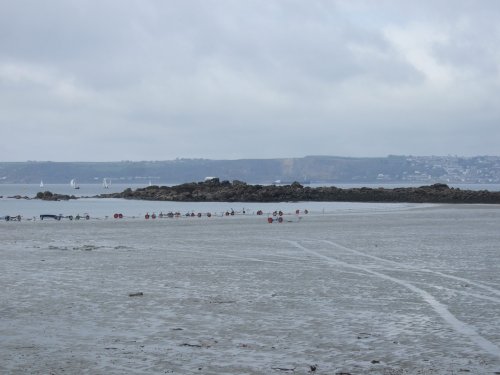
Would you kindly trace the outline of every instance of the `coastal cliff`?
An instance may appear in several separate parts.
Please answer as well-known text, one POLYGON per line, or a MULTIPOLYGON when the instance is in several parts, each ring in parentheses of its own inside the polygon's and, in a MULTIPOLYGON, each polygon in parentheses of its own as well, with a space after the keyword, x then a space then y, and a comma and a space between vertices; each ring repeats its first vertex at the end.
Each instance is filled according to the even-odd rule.
POLYGON ((422 203, 477 203, 500 204, 500 192, 463 190, 456 188, 451 188, 445 184, 436 184, 428 186, 389 189, 385 188, 351 188, 343 189, 335 187, 305 187, 297 182, 287 185, 252 185, 236 180, 232 182, 224 181, 215 178, 208 181, 187 183, 174 186, 151 186, 134 190, 129 188, 120 193, 102 194, 97 197, 104 198, 117 198, 162 201, 177 201, 200 202, 208 201, 217 202, 273 202, 296 201, 331 201, 354 202, 399 202, 422 203))

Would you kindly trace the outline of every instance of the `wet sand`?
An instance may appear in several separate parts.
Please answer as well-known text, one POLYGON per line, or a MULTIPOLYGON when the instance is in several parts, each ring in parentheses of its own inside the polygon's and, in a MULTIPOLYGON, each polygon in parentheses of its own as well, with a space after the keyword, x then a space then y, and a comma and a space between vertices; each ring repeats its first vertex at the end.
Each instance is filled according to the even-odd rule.
POLYGON ((199 220, 45 221, 0 224, 0 282, 3 287, 0 303, 0 374, 164 374, 332 374, 339 373, 362 374, 493 374, 500 371, 500 210, 495 206, 466 206, 454 205, 381 212, 358 212, 326 215, 314 214, 289 223, 269 224, 261 217, 207 218, 199 220))

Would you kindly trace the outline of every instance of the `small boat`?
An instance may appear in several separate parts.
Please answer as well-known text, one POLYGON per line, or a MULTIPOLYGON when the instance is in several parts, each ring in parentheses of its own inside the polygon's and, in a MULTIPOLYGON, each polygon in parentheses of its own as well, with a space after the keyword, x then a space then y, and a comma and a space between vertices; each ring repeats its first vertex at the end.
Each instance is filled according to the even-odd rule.
POLYGON ((103 188, 108 189, 111 184, 111 180, 107 181, 109 180, 105 178, 103 180, 103 188))
POLYGON ((77 185, 76 180, 77 179, 72 179, 70 182, 70 186, 74 189, 79 189, 81 188, 77 185))
POLYGON ((44 187, 43 179, 42 181, 41 179, 40 186, 40 187, 44 187))
POLYGON ((60 221, 63 216, 62 215, 62 214, 57 215, 49 214, 43 214, 41 215, 40 216, 40 220, 45 220, 43 219, 50 218, 59 221, 60 221))
POLYGON ((4 215, 4 220, 7 221, 21 221, 21 215, 6 215, 5 217, 4 215))

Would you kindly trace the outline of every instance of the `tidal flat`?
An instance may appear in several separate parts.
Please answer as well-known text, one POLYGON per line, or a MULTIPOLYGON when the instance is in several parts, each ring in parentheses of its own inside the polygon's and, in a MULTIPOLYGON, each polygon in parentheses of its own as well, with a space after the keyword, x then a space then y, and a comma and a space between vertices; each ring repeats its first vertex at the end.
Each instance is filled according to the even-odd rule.
POLYGON ((309 214, 269 225, 265 219, 254 215, 223 218, 144 220, 36 221, 0 222, 0 282, 3 288, 0 303, 0 373, 5 374, 313 374, 500 374, 500 209, 493 205, 414 205, 396 209, 386 208, 309 214))

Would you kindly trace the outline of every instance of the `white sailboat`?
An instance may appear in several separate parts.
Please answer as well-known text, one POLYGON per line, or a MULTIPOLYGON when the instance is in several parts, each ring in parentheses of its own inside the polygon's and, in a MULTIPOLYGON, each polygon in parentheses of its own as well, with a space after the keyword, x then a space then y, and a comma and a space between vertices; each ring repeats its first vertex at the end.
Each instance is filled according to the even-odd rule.
POLYGON ((111 184, 111 180, 107 181, 109 180, 105 178, 103 178, 103 188, 108 189, 111 184))
POLYGON ((70 185, 73 189, 77 189, 81 188, 77 185, 76 179, 71 179, 70 184, 70 185))
POLYGON ((40 187, 44 187, 43 179, 42 181, 41 179, 40 186, 40 187))

